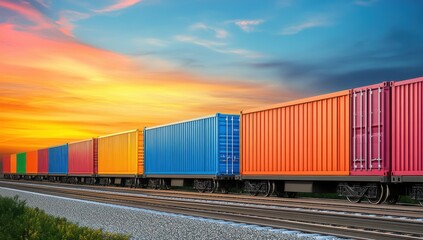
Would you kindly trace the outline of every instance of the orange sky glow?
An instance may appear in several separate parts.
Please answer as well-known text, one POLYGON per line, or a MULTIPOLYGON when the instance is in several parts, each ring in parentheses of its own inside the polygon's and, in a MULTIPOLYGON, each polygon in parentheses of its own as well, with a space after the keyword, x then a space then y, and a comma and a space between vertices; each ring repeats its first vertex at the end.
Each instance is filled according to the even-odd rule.
POLYGON ((19 5, 12 2, 1 2, 0 7, 10 10, 11 21, 0 25, 0 154, 6 154, 37 149, 58 144, 126 130, 176 121, 212 114, 216 112, 237 113, 241 110, 266 104, 292 97, 296 93, 283 91, 280 86, 230 79, 214 79, 181 71, 159 71, 148 64, 149 60, 125 55, 88 45, 76 39, 69 33, 69 29, 39 14, 37 10, 28 5, 19 5))

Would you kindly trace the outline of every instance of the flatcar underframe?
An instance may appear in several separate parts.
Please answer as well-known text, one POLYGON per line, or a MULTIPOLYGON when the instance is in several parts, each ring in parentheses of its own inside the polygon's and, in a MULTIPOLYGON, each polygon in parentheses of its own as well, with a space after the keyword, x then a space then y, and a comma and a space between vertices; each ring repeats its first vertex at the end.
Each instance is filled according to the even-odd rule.
POLYGON ((201 192, 211 193, 216 192, 227 193, 230 188, 241 190, 255 196, 268 196, 275 195, 281 197, 294 197, 299 193, 336 193, 340 196, 345 197, 351 202, 358 203, 365 199, 374 204, 379 204, 383 202, 390 204, 395 204, 401 195, 407 195, 423 204, 423 177, 415 176, 403 176, 399 177, 379 176, 226 176, 204 175, 93 175, 68 175, 64 174, 46 175, 40 175, 30 174, 26 175, 18 174, 4 174, 5 179, 22 179, 29 180, 58 182, 76 184, 87 184, 108 186, 111 185, 125 187, 161 189, 169 189, 172 187, 191 187, 201 192))

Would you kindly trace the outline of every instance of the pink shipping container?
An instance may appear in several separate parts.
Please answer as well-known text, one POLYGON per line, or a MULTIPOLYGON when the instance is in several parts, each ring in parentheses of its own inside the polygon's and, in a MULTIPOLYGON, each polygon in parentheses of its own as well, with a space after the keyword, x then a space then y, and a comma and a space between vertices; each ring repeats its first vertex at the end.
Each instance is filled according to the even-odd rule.
POLYGON ((68 146, 68 174, 74 176, 90 176, 97 174, 98 166, 97 138, 91 139, 77 142, 69 143, 68 146))
POLYGON ((351 154, 350 175, 375 176, 385 176, 389 175, 390 169, 390 135, 391 91, 390 82, 384 82, 382 83, 353 89, 351 97, 352 114, 351 127, 351 135, 352 139, 351 144, 351 154))
POLYGON ((392 159, 392 174, 395 176, 418 176, 423 177, 423 77, 414 79, 396 82, 393 84, 392 91, 392 159))
POLYGON ((10 162, 10 155, 5 155, 3 158, 3 174, 10 174, 11 167, 10 162))
POLYGON ((38 150, 38 174, 40 175, 44 175, 48 174, 48 148, 46 149, 42 149, 38 150))

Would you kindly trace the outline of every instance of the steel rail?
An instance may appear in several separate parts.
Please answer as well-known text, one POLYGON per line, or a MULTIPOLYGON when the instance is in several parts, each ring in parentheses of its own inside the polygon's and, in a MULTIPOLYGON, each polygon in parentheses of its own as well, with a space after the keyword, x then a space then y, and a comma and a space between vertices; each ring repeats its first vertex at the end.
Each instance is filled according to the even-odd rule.
MULTIPOLYGON (((155 210, 183 214, 254 224, 279 228, 287 228, 301 231, 332 235, 365 239, 421 239, 423 236, 423 230, 420 222, 405 220, 395 220, 383 218, 321 212, 307 210, 283 209, 261 206, 236 205, 208 202, 195 202, 187 200, 175 199, 160 199, 149 196, 142 196, 122 195, 122 193, 114 193, 83 191, 79 189, 51 188, 43 186, 37 186, 13 185, 17 189, 48 194, 59 194, 66 197, 90 200, 98 202, 111 203, 128 206, 145 208, 155 210)), ((10 187, 11 184, 0 182, 0 186, 10 187)))
MULTIPOLYGON (((29 184, 53 186, 62 186, 68 188, 74 188, 92 190, 136 194, 145 194, 158 197, 168 197, 214 201, 222 201, 236 203, 252 204, 270 206, 286 207, 319 210, 338 212, 357 213, 368 215, 372 214, 380 216, 415 218, 423 218, 423 208, 419 206, 383 205, 375 205, 363 203, 359 204, 355 204, 340 200, 328 199, 316 199, 298 198, 294 199, 290 198, 279 198, 257 197, 245 195, 231 194, 212 194, 166 190, 139 189, 116 187, 111 187, 84 185, 59 184, 46 182, 40 183, 28 181, 29 184)), ((20 184, 24 182, 20 180, 18 181, 6 181, 16 184, 20 184)))

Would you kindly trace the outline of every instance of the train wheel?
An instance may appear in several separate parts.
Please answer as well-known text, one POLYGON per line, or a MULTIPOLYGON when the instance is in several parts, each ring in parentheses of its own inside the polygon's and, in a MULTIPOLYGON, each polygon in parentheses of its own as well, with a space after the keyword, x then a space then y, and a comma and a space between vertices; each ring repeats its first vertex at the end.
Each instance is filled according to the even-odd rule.
POLYGON ((349 196, 346 197, 349 202, 354 203, 360 203, 362 201, 362 197, 347 197, 349 196))
POLYGON ((248 182, 248 181, 244 184, 246 184, 246 191, 252 196, 270 196, 270 195, 272 192, 272 188, 270 182, 271 181, 253 182, 248 182))
POLYGON ((274 183, 270 181, 268 181, 267 184, 267 189, 264 196, 267 197, 271 196, 273 194, 274 190, 274 183))
POLYGON ((161 189, 165 190, 169 190, 170 188, 171 187, 167 184, 165 179, 161 179, 160 181, 161 189))
POLYGON ((218 187, 218 181, 214 180, 203 180, 205 181, 198 180, 194 180, 197 181, 195 184, 197 190, 201 193, 214 193, 218 187))
POLYGON ((384 185, 380 184, 379 184, 376 189, 376 197, 374 198, 368 198, 368 202, 372 204, 378 204, 382 203, 385 197, 385 189, 384 185))
POLYGON ((400 197, 400 195, 396 193, 394 192, 396 191, 391 191, 390 187, 388 186, 390 185, 386 185, 386 194, 384 202, 388 204, 394 205, 395 204, 399 201, 400 197))

